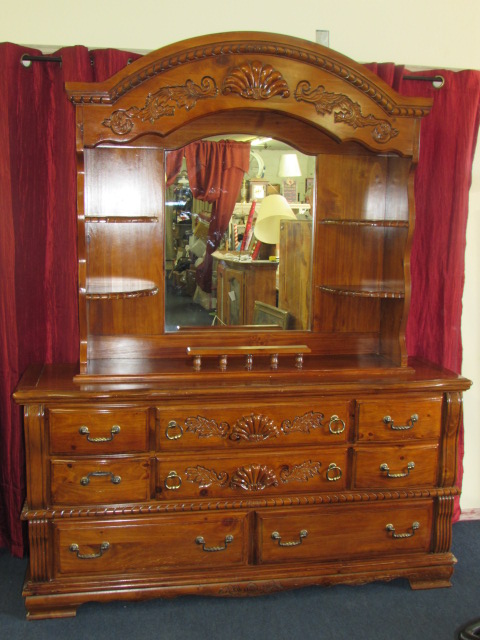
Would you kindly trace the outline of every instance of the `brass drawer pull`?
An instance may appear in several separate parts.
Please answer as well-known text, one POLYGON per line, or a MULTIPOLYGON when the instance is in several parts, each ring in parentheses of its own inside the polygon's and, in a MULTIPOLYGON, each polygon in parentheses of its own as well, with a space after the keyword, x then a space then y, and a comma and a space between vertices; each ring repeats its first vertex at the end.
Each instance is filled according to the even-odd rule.
POLYGON ((394 424, 394 420, 388 415, 383 418, 383 422, 387 425, 389 425, 392 430, 396 430, 400 431, 409 430, 413 428, 415 424, 419 419, 418 414, 412 414, 406 425, 402 425, 396 426, 394 424))
POLYGON ((332 415, 329 422, 329 431, 333 434, 340 434, 344 432, 345 430, 345 422, 340 418, 336 415, 332 415), (334 428, 334 425, 338 425, 338 426, 334 428))
POLYGON ((331 463, 328 467, 326 473, 326 477, 328 481, 333 482, 338 481, 340 480, 342 476, 342 472, 341 468, 336 465, 336 463, 331 463))
POLYGON ((225 542, 224 546, 211 547, 207 547, 203 536, 198 536, 195 540, 196 544, 201 545, 204 552, 216 552, 223 551, 227 549, 227 545, 232 542, 234 538, 233 535, 227 535, 225 538, 225 542))
POLYGON ((412 522, 411 532, 404 533, 400 534, 395 533, 395 528, 393 524, 386 524, 386 530, 392 533, 392 538, 397 539, 402 539, 409 538, 414 536, 416 531, 419 529, 420 525, 418 521, 412 522))
POLYGON ((87 426, 84 425, 80 427, 79 432, 82 435, 86 435, 88 442, 95 443, 100 443, 109 442, 113 440, 114 436, 118 434, 121 430, 119 425, 113 425, 110 431, 110 437, 97 437, 93 438, 88 434, 90 434, 89 430, 87 426))
POLYGON ((407 468, 406 472, 394 473, 390 473, 389 467, 387 463, 383 463, 380 465, 380 469, 382 472, 386 472, 386 476, 389 478, 402 478, 408 476, 411 470, 415 468, 415 462, 411 461, 407 463, 407 468))
POLYGON ((80 553, 78 544, 74 543, 70 545, 69 550, 74 553, 76 553, 78 559, 85 560, 100 558, 110 547, 109 542, 101 542, 100 549, 98 553, 90 554, 82 554, 80 553))
POLYGON ((183 430, 182 426, 172 419, 168 424, 165 430, 165 435, 167 439, 172 440, 176 440, 180 439, 183 435, 183 430), (177 432, 172 434, 173 430, 177 430, 177 432))
POLYGON ((299 540, 297 541, 281 542, 281 537, 279 532, 275 531, 271 534, 271 538, 277 541, 280 547, 290 547, 297 546, 302 544, 303 538, 307 537, 309 531, 305 530, 301 530, 299 534, 299 540))
POLYGON ((90 472, 85 476, 81 478, 80 483, 81 485, 86 486, 90 483, 90 477, 110 477, 111 484, 120 484, 121 480, 121 476, 115 475, 111 472, 107 471, 93 471, 95 472, 90 472))
POLYGON ((180 489, 182 482, 181 477, 174 471, 170 471, 165 480, 164 483, 165 488, 169 490, 176 490, 180 489))

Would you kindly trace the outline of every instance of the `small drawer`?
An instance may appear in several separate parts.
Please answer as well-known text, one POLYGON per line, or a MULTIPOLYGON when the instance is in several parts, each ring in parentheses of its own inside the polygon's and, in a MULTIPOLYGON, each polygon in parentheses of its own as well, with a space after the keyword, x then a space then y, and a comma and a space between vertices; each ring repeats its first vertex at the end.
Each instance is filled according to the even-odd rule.
POLYGON ((145 458, 101 459, 59 460, 51 460, 51 504, 75 505, 116 503, 144 501, 150 499, 150 460, 145 458))
POLYGON ((357 447, 354 456, 354 488, 391 488, 421 486, 435 486, 437 482, 438 445, 398 445, 374 448, 370 446, 357 447))
POLYGON ((434 439, 439 438, 441 430, 442 397, 409 396, 404 398, 398 397, 378 397, 358 400, 356 410, 358 442, 434 439))
POLYGON ((350 506, 325 506, 315 510, 266 512, 257 514, 257 543, 259 563, 283 563, 288 562, 345 560, 352 558, 370 557, 374 554, 393 554, 424 551, 428 551, 430 547, 433 512, 433 503, 429 501, 400 505, 393 502, 387 505, 369 504, 350 506))
POLYGON ((227 448, 236 449, 255 446, 286 446, 342 443, 347 439, 350 422, 350 403, 345 400, 337 400, 329 398, 317 398, 306 404, 298 405, 293 402, 280 402, 273 405, 256 405, 253 411, 247 404, 210 407, 182 407, 157 410, 157 447, 164 450, 227 448))
POLYGON ((143 452, 149 450, 148 425, 148 409, 116 409, 94 410, 60 409, 54 408, 49 410, 48 417, 50 436, 50 452, 57 454, 87 454, 94 455, 103 454, 143 452))
POLYGON ((120 522, 113 520, 99 520, 75 522, 60 521, 55 524, 54 542, 57 575, 123 574, 129 572, 178 570, 184 568, 189 570, 246 565, 248 561, 248 549, 247 516, 243 511, 233 514, 204 514, 151 517, 124 519, 120 522))
POLYGON ((156 485, 157 497, 172 500, 182 500, 188 498, 203 498, 246 499, 259 498, 264 495, 270 495, 343 490, 345 486, 347 459, 347 447, 340 448, 314 449, 272 454, 253 453, 233 458, 225 456, 188 458, 183 456, 157 459, 157 480, 156 485))

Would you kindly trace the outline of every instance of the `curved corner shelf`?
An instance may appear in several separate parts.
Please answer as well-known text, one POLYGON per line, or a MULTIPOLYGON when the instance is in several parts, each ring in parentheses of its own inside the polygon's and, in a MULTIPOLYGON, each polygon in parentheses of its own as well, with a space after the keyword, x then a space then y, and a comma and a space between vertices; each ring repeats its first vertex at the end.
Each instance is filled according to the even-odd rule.
POLYGON ((392 299, 403 299, 405 296, 403 287, 403 283, 399 283, 395 282, 390 285, 366 282, 356 285, 321 285, 318 287, 320 291, 336 295, 363 298, 392 299))
POLYGON ((138 216, 134 217, 130 216, 101 215, 100 215, 85 215, 85 222, 90 223, 157 223, 160 219, 156 216, 138 216))
POLYGON ((158 293, 158 287, 154 282, 146 280, 131 278, 112 277, 110 278, 92 278, 87 281, 86 300, 100 300, 123 299, 153 296, 158 293))
POLYGON ((381 220, 359 219, 337 219, 327 218, 319 221, 321 225, 328 225, 348 227, 348 226, 359 227, 369 227, 392 228, 408 228, 409 224, 408 221, 398 220, 381 220))

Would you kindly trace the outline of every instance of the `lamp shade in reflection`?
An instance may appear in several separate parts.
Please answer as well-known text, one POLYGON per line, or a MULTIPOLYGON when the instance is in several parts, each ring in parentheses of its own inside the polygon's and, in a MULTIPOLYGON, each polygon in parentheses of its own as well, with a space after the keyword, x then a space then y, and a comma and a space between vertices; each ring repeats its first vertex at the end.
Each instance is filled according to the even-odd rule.
POLYGON ((296 153, 287 153, 282 155, 280 161, 278 175, 285 178, 292 177, 298 177, 302 175, 301 172, 298 157, 296 153))
POLYGON ((257 218, 254 229, 254 234, 258 241, 268 244, 278 244, 280 235, 280 221, 286 219, 297 219, 284 196, 276 194, 272 194, 263 199, 258 210, 257 218))

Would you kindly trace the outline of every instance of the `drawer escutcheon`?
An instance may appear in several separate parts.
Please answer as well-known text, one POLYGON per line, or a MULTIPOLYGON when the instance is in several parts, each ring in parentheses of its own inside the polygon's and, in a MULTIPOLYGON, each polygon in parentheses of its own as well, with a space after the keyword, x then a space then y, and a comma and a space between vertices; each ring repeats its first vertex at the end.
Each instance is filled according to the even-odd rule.
POLYGON ((387 463, 383 463, 380 465, 380 469, 382 472, 386 472, 386 476, 393 479, 407 477, 411 470, 415 468, 415 462, 411 461, 407 463, 407 468, 406 472, 392 473, 390 472, 389 467, 387 463))
POLYGON ((412 429, 415 425, 415 423, 419 420, 419 416, 415 413, 416 414, 412 414, 406 425, 400 425, 396 426, 393 419, 389 416, 384 416, 383 421, 385 424, 390 426, 391 430, 398 431, 403 431, 412 429))
POLYGON ((306 529, 299 531, 299 540, 290 541, 286 542, 282 542, 279 532, 275 531, 271 534, 271 539, 278 542, 278 546, 283 547, 293 547, 302 544, 303 539, 308 536, 308 531, 306 529))
POLYGON ((113 425, 110 431, 110 437, 93 437, 95 438, 90 437, 90 433, 88 427, 84 425, 82 425, 79 430, 79 433, 86 436, 87 441, 93 443, 101 443, 108 442, 112 441, 115 436, 120 433, 121 429, 119 425, 113 425))
POLYGON ((397 539, 401 539, 410 538, 414 536, 416 531, 420 528, 420 523, 416 521, 412 523, 411 532, 409 532, 398 534, 395 532, 395 528, 393 524, 386 524, 386 530, 392 533, 392 538, 397 539))
POLYGON ((69 548, 70 552, 76 553, 77 557, 82 560, 87 560, 100 558, 110 547, 110 542, 101 542, 100 549, 98 553, 90 554, 81 554, 79 549, 79 545, 75 543, 71 544, 69 548))

